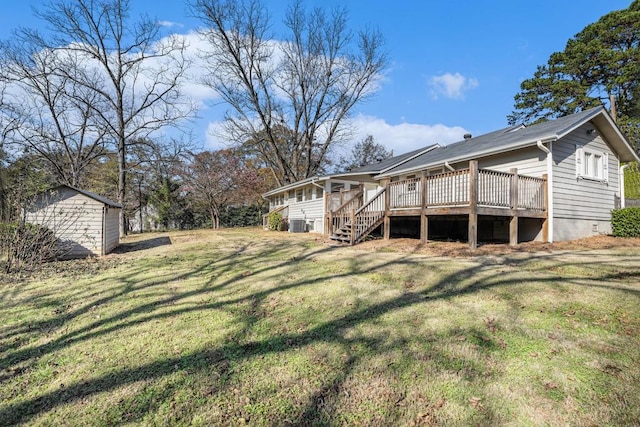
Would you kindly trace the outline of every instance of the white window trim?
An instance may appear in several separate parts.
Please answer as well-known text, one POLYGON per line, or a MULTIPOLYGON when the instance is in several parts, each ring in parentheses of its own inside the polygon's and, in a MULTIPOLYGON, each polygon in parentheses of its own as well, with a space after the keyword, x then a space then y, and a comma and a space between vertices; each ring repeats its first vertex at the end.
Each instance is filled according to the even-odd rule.
POLYGON ((608 183, 609 179, 608 157, 608 153, 596 150, 587 149, 582 145, 576 145, 576 178, 581 179, 605 183, 608 183), (587 173, 588 161, 593 167, 593 173, 588 175, 587 173), (595 161, 596 157, 600 157, 600 166, 596 172, 595 170, 597 165, 595 161))

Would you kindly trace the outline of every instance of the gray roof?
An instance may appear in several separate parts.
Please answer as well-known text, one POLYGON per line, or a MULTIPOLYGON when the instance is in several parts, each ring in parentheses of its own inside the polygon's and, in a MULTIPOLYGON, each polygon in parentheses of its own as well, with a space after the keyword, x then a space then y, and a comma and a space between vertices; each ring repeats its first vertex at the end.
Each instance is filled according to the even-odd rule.
POLYGON ((637 160, 637 156, 614 124, 602 106, 578 113, 527 127, 519 126, 508 127, 503 129, 461 141, 434 149, 381 174, 380 177, 422 169, 426 167, 439 166, 447 162, 459 162, 534 145, 539 141, 545 142, 559 139, 583 124, 593 119, 597 119, 598 127, 607 127, 603 133, 607 134, 607 140, 615 146, 623 161, 637 160))
POLYGON ((268 197, 275 194, 303 186, 313 182, 324 181, 331 178, 340 178, 348 180, 349 178, 367 176, 371 179, 373 175, 380 174, 393 167, 397 167, 408 160, 440 146, 437 144, 433 144, 428 146, 403 154, 389 158, 377 163, 363 166, 350 171, 319 176, 315 176, 302 180, 279 187, 263 194, 262 197, 268 197))
POLYGON ((348 172, 353 173, 366 173, 379 174, 392 167, 396 167, 409 160, 421 154, 424 152, 438 147, 438 144, 434 144, 406 153, 386 159, 374 164, 365 165, 348 172))
POLYGON ((86 190, 81 189, 67 185, 61 185, 53 189, 54 190, 58 188, 65 187, 69 188, 75 191, 104 204, 110 207, 118 208, 122 208, 121 205, 105 197, 86 190))
POLYGON ((372 164, 363 166, 348 172, 310 178, 275 189, 263 195, 265 197, 312 182, 325 180, 331 178, 347 178, 353 176, 376 175, 376 179, 420 170, 430 167, 442 166, 446 162, 452 163, 471 160, 482 157, 535 145, 539 141, 546 142, 560 139, 587 122, 592 121, 623 162, 640 161, 639 157, 603 107, 597 107, 582 112, 526 127, 522 125, 508 127, 482 135, 443 146, 434 144, 372 164))

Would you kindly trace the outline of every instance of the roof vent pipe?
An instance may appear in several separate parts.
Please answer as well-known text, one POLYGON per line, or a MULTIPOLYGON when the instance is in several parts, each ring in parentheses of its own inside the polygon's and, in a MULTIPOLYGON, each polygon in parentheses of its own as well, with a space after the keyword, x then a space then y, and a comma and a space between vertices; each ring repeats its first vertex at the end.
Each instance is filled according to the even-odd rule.
POLYGON ((466 140, 470 139, 472 138, 472 134, 468 133, 464 134, 463 138, 466 140))

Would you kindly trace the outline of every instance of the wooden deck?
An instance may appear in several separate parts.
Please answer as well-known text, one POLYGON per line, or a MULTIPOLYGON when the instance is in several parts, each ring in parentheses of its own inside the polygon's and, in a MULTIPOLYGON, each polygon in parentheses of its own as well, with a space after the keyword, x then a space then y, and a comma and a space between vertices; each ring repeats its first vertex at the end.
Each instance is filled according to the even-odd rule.
POLYGON ((384 188, 363 206, 362 192, 355 192, 353 197, 337 208, 327 209, 325 232, 332 237, 354 244, 363 238, 382 222, 384 226, 384 237, 389 238, 391 216, 421 216, 421 241, 427 241, 429 216, 466 215, 469 219, 469 246, 474 249, 477 245, 477 232, 478 216, 510 217, 510 243, 516 244, 518 237, 518 218, 540 218, 545 220, 543 226, 543 238, 547 240, 546 224, 548 200, 546 175, 541 178, 518 175, 516 168, 507 173, 489 170, 478 169, 477 162, 472 161, 467 169, 429 176, 424 174, 420 177, 395 182, 383 181, 384 188))

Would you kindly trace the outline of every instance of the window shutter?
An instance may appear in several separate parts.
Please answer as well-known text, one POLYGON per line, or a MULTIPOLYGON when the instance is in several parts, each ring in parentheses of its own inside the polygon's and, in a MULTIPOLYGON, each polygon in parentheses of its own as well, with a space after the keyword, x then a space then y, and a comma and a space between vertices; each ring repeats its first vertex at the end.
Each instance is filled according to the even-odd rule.
POLYGON ((576 145, 576 178, 580 177, 584 175, 584 153, 583 146, 581 145, 576 145))
POLYGON ((609 180, 609 176, 608 153, 603 153, 602 157, 603 167, 603 178, 604 182, 608 182, 609 180))

